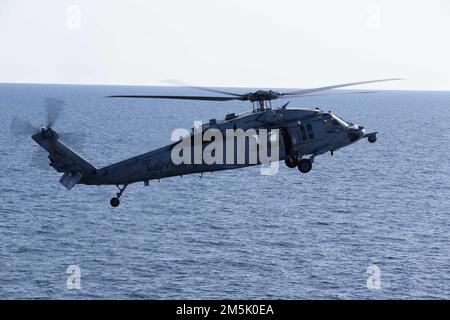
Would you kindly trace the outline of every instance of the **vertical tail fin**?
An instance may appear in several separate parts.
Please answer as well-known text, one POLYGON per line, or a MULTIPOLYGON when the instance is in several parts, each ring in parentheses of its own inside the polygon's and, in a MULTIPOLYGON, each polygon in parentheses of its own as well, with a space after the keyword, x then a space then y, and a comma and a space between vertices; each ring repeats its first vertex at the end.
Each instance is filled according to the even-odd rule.
POLYGON ((55 131, 49 128, 47 129, 43 128, 40 132, 32 136, 32 139, 49 153, 48 157, 50 161, 50 166, 54 167, 56 171, 65 173, 61 178, 60 183, 70 190, 75 184, 79 183, 83 176, 91 175, 96 170, 95 167, 58 140, 59 136, 55 131))

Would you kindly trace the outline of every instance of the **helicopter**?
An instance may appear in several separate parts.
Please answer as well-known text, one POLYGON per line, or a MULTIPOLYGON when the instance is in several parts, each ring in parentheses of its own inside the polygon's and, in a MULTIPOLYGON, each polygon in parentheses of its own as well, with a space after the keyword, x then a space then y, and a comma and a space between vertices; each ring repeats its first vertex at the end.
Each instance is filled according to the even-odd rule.
MULTIPOLYGON (((112 185, 117 187, 119 192, 109 201, 112 207, 119 206, 121 197, 128 185, 143 181, 145 186, 149 186, 149 181, 190 174, 242 168, 246 166, 264 164, 259 158, 251 164, 248 160, 249 154, 245 148, 245 161, 226 163, 220 162, 208 163, 203 159, 196 163, 174 163, 173 158, 173 151, 185 137, 194 139, 209 129, 214 129, 216 133, 231 130, 248 130, 278 132, 277 141, 280 147, 276 149, 278 161, 283 161, 288 168, 297 168, 300 173, 308 173, 312 168, 315 158, 328 152, 332 153, 365 138, 371 143, 375 143, 377 139, 377 132, 366 132, 364 126, 347 121, 330 112, 325 112, 319 109, 287 108, 289 102, 277 107, 272 107, 273 100, 287 98, 317 96, 322 91, 351 86, 400 79, 383 79, 341 84, 322 87, 284 92, 269 90, 259 90, 242 94, 202 87, 193 87, 216 94, 215 96, 203 95, 112 95, 107 98, 122 99, 173 99, 207 101, 250 101, 253 106, 252 110, 241 114, 230 113, 223 119, 212 119, 197 129, 193 128, 184 138, 167 146, 100 168, 95 167, 62 142, 58 133, 52 128, 56 116, 48 109, 48 122, 32 135, 32 139, 48 152, 49 165, 62 174, 60 182, 68 191, 78 184, 93 185, 112 185)), ((327 94, 360 94, 369 93, 373 91, 359 91, 355 92, 332 92, 327 94)), ((203 151, 212 141, 201 141, 197 145, 203 151)), ((191 142, 186 147, 195 152, 196 144, 191 142)), ((236 150, 235 139, 229 148, 236 150)))

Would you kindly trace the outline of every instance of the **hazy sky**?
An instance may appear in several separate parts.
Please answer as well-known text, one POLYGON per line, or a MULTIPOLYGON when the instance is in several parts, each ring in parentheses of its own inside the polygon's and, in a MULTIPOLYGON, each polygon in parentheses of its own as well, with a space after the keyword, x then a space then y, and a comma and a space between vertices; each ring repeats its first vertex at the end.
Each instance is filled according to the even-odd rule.
POLYGON ((0 82, 108 84, 161 84, 162 79, 176 79, 200 85, 219 86, 308 87, 389 77, 400 77, 408 80, 387 84, 375 84, 364 88, 450 90, 450 0, 328 0, 275 0, 149 0, 145 1, 81 0, 76 1, 54 0, 0 0, 0 82))

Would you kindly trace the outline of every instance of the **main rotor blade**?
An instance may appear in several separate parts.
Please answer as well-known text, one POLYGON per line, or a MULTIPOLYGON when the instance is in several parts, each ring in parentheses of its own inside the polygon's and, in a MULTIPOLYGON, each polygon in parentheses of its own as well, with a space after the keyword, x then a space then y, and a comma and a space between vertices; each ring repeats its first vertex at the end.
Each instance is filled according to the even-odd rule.
POLYGON ((371 94, 379 92, 377 91, 360 91, 356 92, 335 92, 327 93, 307 94, 296 95, 282 96, 278 97, 282 99, 295 98, 303 98, 321 96, 326 96, 333 95, 331 96, 340 95, 359 94, 371 94))
POLYGON ((165 80, 166 83, 178 86, 192 89, 196 89, 209 92, 222 94, 227 95, 229 95, 239 97, 243 97, 244 95, 216 89, 208 88, 209 87, 198 86, 183 82, 178 80, 171 79, 169 80, 165 80))
POLYGON ((402 80, 403 79, 396 78, 392 78, 390 79, 385 79, 373 80, 358 82, 334 85, 330 86, 307 89, 306 89, 295 91, 285 93, 281 93, 280 96, 296 96, 317 92, 322 91, 339 88, 356 85, 372 83, 390 81, 398 80, 402 80))
POLYGON ((239 100, 244 101, 246 97, 237 96, 239 97, 231 97, 197 96, 180 96, 160 95, 113 95, 107 97, 114 98, 126 98, 149 99, 169 99, 190 100, 194 100, 215 101, 222 101, 239 100))

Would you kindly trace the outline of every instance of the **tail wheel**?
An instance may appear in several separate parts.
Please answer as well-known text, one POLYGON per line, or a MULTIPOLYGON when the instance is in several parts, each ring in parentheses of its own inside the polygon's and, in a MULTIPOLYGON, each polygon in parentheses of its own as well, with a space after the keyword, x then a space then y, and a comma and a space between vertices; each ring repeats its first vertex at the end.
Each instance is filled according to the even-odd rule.
POLYGON ((307 159, 301 159, 298 164, 298 170, 303 173, 308 173, 312 168, 312 164, 311 160, 307 159))
POLYGON ((285 161, 285 165, 290 168, 295 168, 298 164, 298 159, 296 158, 286 158, 285 161))
POLYGON ((119 198, 113 197, 112 199, 111 197, 110 203, 112 207, 118 207, 120 203, 120 202, 119 198))

